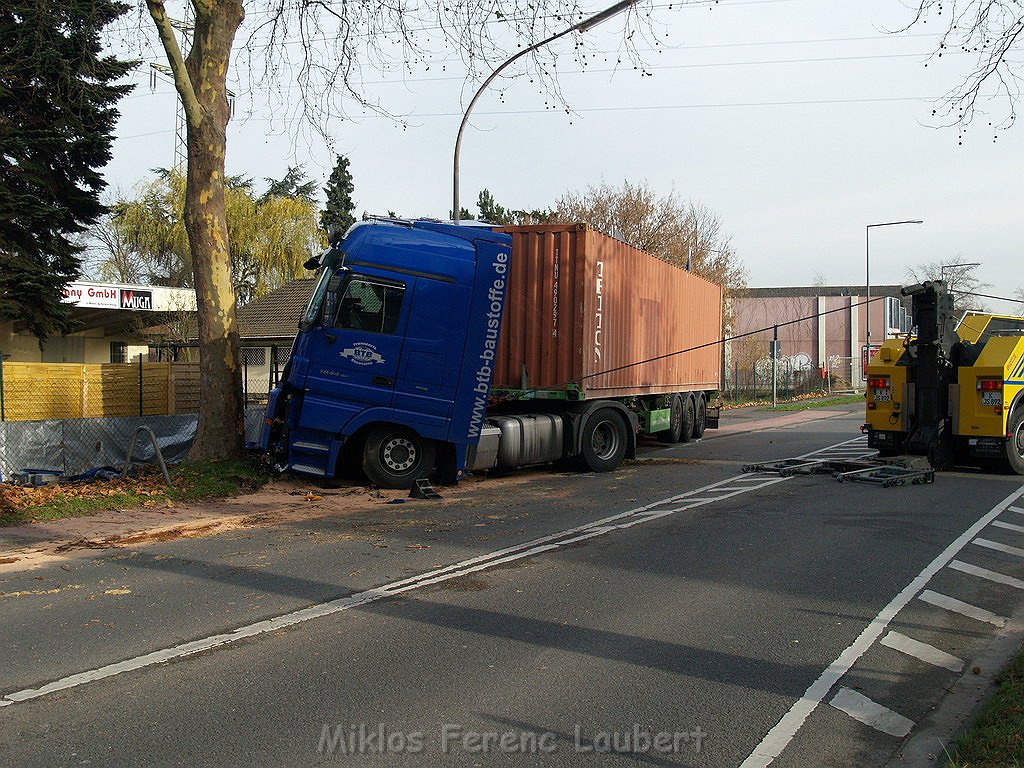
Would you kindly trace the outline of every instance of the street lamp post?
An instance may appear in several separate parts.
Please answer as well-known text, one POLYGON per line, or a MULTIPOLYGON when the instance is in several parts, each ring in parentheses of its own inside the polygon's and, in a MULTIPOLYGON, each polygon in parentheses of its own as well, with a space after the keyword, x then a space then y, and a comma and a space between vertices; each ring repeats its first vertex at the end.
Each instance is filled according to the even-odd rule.
POLYGON ((866 263, 866 337, 867 359, 870 360, 871 318, 871 295, 870 272, 870 232, 872 228, 900 225, 909 224, 922 224, 924 220, 903 220, 873 224, 866 225, 865 259, 866 263))
POLYGON ((971 263, 958 263, 940 266, 940 279, 945 285, 945 274, 947 270, 965 269, 982 266, 982 264, 978 262, 973 262, 971 263))
POLYGON ((595 15, 527 47, 513 55, 493 71, 476 92, 467 107, 459 128, 454 151, 453 174, 453 220, 456 225, 460 222, 459 165, 462 137, 471 112, 482 93, 499 74, 514 62, 526 55, 572 32, 585 32, 621 12, 636 4, 640 0, 619 0, 621 1, 595 15))

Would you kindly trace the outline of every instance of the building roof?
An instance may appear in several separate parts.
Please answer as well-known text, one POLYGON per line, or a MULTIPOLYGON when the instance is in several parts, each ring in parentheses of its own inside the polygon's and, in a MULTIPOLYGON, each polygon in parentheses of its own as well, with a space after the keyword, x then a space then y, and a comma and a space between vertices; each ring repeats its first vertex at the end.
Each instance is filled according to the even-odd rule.
POLYGON ((237 314, 240 336, 241 340, 256 339, 292 339, 296 335, 299 318, 311 295, 315 284, 315 279, 300 279, 285 285, 239 308, 237 314))
MULTIPOLYGON (((865 285, 845 286, 772 287, 737 289, 733 295, 737 297, 760 298, 778 298, 827 296, 831 297, 848 296, 865 296, 865 285)), ((871 285, 871 296, 889 296, 902 298, 901 285, 871 285)))

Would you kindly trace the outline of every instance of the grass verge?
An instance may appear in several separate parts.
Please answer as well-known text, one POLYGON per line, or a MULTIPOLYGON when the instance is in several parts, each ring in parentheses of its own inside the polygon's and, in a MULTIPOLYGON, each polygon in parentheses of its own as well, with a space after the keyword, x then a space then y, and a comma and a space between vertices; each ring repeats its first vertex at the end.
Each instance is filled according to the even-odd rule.
POLYGON ((863 404, 865 401, 864 395, 846 395, 823 399, 805 400, 782 404, 774 408, 769 407, 768 410, 787 411, 799 411, 811 409, 859 403, 863 404))
POLYGON ((1024 768, 1024 648, 997 679, 998 689, 993 699, 983 708, 969 730, 957 742, 953 758, 948 764, 948 768, 1024 768))
POLYGON ((723 410, 748 407, 760 407, 766 410, 800 410, 864 402, 864 394, 858 394, 829 396, 822 393, 810 393, 784 399, 780 397, 778 406, 772 409, 771 400, 763 400, 736 402, 724 401, 723 410))
POLYGON ((171 469, 171 487, 167 486, 158 470, 149 467, 140 477, 83 483, 69 483, 33 488, 0 484, 0 527, 90 514, 101 511, 131 508, 173 507, 179 503, 226 497, 257 490, 270 479, 269 469, 257 460, 246 458, 237 460, 187 463, 171 469))

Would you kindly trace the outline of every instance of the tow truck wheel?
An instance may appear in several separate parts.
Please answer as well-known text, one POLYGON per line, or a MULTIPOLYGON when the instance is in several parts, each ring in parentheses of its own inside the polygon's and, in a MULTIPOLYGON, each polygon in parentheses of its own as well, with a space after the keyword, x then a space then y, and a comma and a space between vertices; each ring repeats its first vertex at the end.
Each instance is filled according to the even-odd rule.
POLYGON ((577 457, 577 463, 583 471, 605 472, 613 470, 621 464, 627 449, 627 436, 626 427, 620 415, 613 408, 601 408, 593 413, 588 419, 583 429, 581 445, 581 452, 577 457))
POLYGON ((695 418, 693 422, 692 439, 700 439, 703 435, 706 427, 707 415, 707 405, 703 394, 698 394, 696 400, 695 418))
POLYGON ((1013 472, 1019 475, 1024 475, 1024 404, 1017 407, 1012 414, 1008 423, 1006 450, 1006 456, 1009 467, 1013 472))
POLYGON ((362 466, 367 477, 381 488, 398 489, 410 489, 417 479, 428 476, 434 467, 435 447, 431 441, 425 440, 410 430, 397 426, 378 426, 368 434, 364 445, 362 466))
POLYGON ((678 394, 671 395, 670 408, 671 412, 670 421, 670 427, 656 434, 657 439, 663 443, 673 444, 678 443, 683 439, 684 429, 684 407, 682 397, 678 394))

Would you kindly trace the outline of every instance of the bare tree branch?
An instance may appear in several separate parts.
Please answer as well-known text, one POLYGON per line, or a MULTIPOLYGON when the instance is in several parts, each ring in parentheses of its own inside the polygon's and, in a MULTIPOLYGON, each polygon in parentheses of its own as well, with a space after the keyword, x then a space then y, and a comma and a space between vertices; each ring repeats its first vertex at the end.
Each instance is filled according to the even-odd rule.
POLYGON ((980 115, 987 115, 991 104, 1005 98, 1007 103, 1003 117, 993 116, 989 123, 996 131, 1010 128, 1016 120, 1016 106, 1021 96, 1020 62, 1014 58, 1024 39, 1024 7, 1019 0, 917 0, 912 21, 899 32, 937 18, 944 27, 933 60, 955 50, 975 57, 975 64, 958 85, 950 89, 942 99, 942 105, 933 110, 933 115, 947 121, 944 125, 958 125, 962 132, 980 115))

